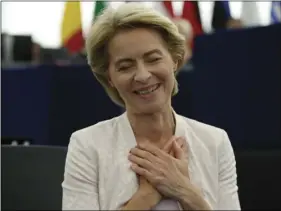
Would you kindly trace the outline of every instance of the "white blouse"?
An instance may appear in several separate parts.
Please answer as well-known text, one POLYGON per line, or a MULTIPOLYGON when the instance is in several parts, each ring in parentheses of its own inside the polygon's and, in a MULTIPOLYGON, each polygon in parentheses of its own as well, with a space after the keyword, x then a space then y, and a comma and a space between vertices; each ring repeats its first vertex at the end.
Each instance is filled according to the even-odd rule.
MULTIPOLYGON (((73 133, 69 143, 65 166, 64 180, 62 184, 63 192, 62 210, 116 210, 129 200, 138 189, 138 180, 136 175, 130 168, 130 163, 128 156, 130 149, 136 146, 136 141, 126 113, 109 120, 103 121, 91 126, 73 133)), ((224 130, 184 117, 175 113, 176 127, 175 136, 185 136, 190 148, 189 161, 189 166, 190 180, 196 187, 200 188, 205 199, 214 210, 240 210, 240 205, 238 197, 238 193, 236 169, 236 164, 233 150, 229 138, 224 130)), ((162 202, 154 209, 157 211, 163 202, 162 202)), ((172 201, 167 204, 174 203, 172 201)))

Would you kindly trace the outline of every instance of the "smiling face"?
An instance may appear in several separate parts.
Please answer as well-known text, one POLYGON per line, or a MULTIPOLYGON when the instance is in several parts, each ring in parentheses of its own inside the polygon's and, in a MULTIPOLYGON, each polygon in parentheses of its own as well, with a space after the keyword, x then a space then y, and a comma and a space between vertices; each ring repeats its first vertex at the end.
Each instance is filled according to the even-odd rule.
POLYGON ((109 80, 111 85, 118 90, 118 92, 124 101, 127 110, 136 113, 153 113, 158 111, 167 106, 171 106, 171 100, 172 92, 175 82, 174 72, 177 66, 174 62, 160 34, 155 30, 143 28, 137 28, 135 29, 129 29, 121 31, 114 36, 110 41, 108 46, 109 58, 109 80))

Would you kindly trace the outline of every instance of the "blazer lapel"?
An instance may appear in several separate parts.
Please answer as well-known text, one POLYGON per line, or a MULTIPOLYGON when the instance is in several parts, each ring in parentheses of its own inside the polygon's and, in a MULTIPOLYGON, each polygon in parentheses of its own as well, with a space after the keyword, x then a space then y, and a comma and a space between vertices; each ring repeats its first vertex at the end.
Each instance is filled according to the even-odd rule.
POLYGON ((196 161, 195 157, 194 144, 193 145, 194 138, 192 134, 191 129, 186 121, 183 117, 179 115, 174 112, 175 119, 176 121, 176 125, 175 136, 181 136, 185 137, 186 140, 189 147, 188 158, 188 166, 190 179, 191 183, 195 185, 197 187, 201 187, 201 175, 199 174, 197 161, 196 161))
POLYGON ((118 174, 115 175, 117 183, 118 189, 120 192, 115 200, 111 201, 115 203, 111 208, 115 209, 120 207, 129 200, 138 189, 138 180, 137 176, 130 168, 131 163, 128 159, 129 152, 131 148, 135 147, 137 143, 127 116, 126 112, 119 116, 118 123, 118 137, 116 137, 118 141, 117 150, 116 148, 117 156, 120 168, 117 170, 118 174))

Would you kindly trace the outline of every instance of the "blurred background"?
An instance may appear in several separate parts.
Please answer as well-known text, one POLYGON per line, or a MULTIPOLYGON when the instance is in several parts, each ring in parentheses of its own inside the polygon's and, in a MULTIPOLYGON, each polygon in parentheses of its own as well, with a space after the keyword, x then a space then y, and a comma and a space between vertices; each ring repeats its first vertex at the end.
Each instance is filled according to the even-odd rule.
MULTIPOLYGON (((174 109, 180 114, 222 128, 227 131, 237 156, 238 170, 240 178, 243 208, 280 208, 280 176, 280 78, 281 56, 281 1, 260 2, 224 1, 217 2, 209 1, 142 1, 142 3, 152 7, 175 21, 181 19, 185 23, 177 25, 187 40, 187 63, 178 76, 180 91, 173 99, 174 109), (267 194, 267 199, 262 195, 254 195, 249 201, 248 196, 261 191, 261 182, 271 194, 267 194), (262 178, 249 185, 247 182, 262 171, 262 178), (271 166, 272 169, 260 169, 271 166)), ((65 149, 69 142, 70 135, 75 131, 122 113, 123 109, 112 103, 94 77, 87 64, 84 48, 84 40, 97 16, 106 6, 115 8, 130 1, 89 1, 85 2, 1 2, 1 86, 1 137, 2 149, 14 150, 16 149, 33 150, 35 161, 41 154, 41 149, 65 149)), ((13 153, 8 151, 2 161, 11 163, 15 158, 13 153)), ((25 159, 29 152, 17 151, 16 155, 22 154, 25 159)), ((60 156, 61 165, 58 169, 63 169, 64 156, 60 156)), ((11 165, 4 165, 7 172, 11 171, 11 165)), ((46 153, 46 159, 56 159, 51 155, 46 153)), ((8 192, 11 191, 9 185, 6 185, 8 192)), ((10 200, 7 195, 6 206, 10 200)), ((7 173, 6 178, 10 178, 11 174, 7 173)), ((6 180, 7 184, 13 183, 6 180)))

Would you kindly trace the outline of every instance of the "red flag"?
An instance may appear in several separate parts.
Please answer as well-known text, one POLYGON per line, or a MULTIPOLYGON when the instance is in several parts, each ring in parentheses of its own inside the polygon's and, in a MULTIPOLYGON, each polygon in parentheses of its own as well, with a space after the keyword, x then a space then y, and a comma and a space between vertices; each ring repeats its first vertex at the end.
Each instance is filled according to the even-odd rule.
POLYGON ((194 37, 203 33, 203 32, 200 15, 199 12, 198 2, 196 1, 184 1, 182 16, 182 18, 188 20, 192 26, 193 30, 194 37))
POLYGON ((167 11, 170 15, 171 18, 174 18, 175 17, 173 8, 172 1, 163 1, 163 5, 164 5, 167 11))
POLYGON ((159 12, 165 16, 166 16, 172 19, 175 15, 174 16, 173 6, 171 1, 157 1, 152 3, 155 3, 153 4, 154 8, 155 9, 159 12))

